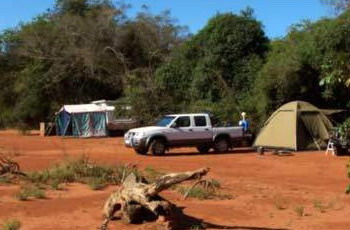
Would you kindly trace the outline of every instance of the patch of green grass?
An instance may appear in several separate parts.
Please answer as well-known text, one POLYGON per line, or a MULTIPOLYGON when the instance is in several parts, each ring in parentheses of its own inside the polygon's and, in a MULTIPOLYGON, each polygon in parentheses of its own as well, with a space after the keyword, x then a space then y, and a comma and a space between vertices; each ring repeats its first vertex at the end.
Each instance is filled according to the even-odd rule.
POLYGON ((201 230, 206 228, 200 224, 195 224, 191 226, 190 226, 189 230, 201 230))
POLYGON ((34 187, 30 192, 31 196, 32 196, 38 199, 45 199, 46 197, 45 191, 37 187, 34 187))
POLYGON ((99 178, 92 178, 88 180, 88 184, 92 190, 101 190, 106 187, 106 184, 105 184, 103 179, 99 178))
POLYGON ((345 192, 346 194, 350 194, 350 185, 348 185, 345 192))
POLYGON ((4 175, 0 176, 0 184, 11 184, 12 182, 11 177, 10 179, 7 175, 4 175))
POLYGON ((21 222, 19 220, 13 219, 7 219, 9 220, 5 220, 5 221, 2 225, 1 230, 19 230, 21 226, 21 222))
POLYGON ((306 216, 305 215, 305 210, 304 206, 296 206, 294 210, 296 214, 300 217, 306 216))
POLYGON ((281 210, 287 209, 286 208, 286 203, 282 198, 281 196, 277 195, 275 195, 273 199, 273 203, 276 208, 276 209, 281 210))
POLYGON ((31 185, 27 185, 22 187, 21 188, 19 192, 15 194, 16 199, 17 199, 21 201, 25 201, 32 197, 39 199, 43 199, 47 197, 46 196, 45 191, 40 188, 36 186, 31 185))
POLYGON ((215 198, 222 199, 231 199, 232 197, 231 195, 222 193, 220 191, 221 186, 219 181, 218 181, 214 179, 209 179, 211 180, 204 180, 200 181, 193 187, 194 186, 188 187, 178 186, 178 191, 182 194, 187 197, 191 197, 199 199, 217 199, 215 198))
POLYGON ((196 198, 201 200, 206 199, 210 199, 214 198, 215 194, 214 192, 203 188, 198 186, 199 187, 195 186, 197 187, 194 187, 189 190, 188 189, 190 188, 186 187, 179 187, 179 192, 184 195, 187 193, 187 197, 189 197, 196 198))
POLYGON ((28 173, 28 180, 33 183, 41 183, 54 185, 54 187, 61 183, 73 183, 71 182, 88 183, 92 181, 95 183, 97 181, 101 184, 117 184, 121 183, 121 180, 132 172, 137 173, 137 169, 127 167, 122 165, 120 166, 113 167, 94 164, 88 160, 88 158, 84 156, 74 160, 68 160, 59 164, 57 164, 50 168, 39 172, 28 173))
POLYGON ((60 181, 52 180, 50 184, 51 189, 56 190, 61 190, 64 188, 62 188, 60 183, 58 182, 60 181))
POLYGON ((327 210, 326 209, 325 205, 323 205, 322 201, 318 200, 314 200, 313 203, 314 208, 318 210, 319 212, 323 213, 327 210))
POLYGON ((30 198, 30 194, 26 191, 20 190, 19 192, 15 194, 15 198, 21 201, 24 201, 28 200, 29 196, 30 198))
POLYGON ((153 168, 151 166, 147 166, 143 171, 143 175, 149 183, 153 183, 154 182, 162 176, 164 175, 164 173, 157 171, 153 168))

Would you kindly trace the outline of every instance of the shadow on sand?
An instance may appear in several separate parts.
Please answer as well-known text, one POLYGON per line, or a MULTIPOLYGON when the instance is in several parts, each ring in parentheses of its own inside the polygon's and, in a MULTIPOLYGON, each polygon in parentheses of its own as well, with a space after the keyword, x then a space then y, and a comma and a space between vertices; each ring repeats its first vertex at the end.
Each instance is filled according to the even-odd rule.
MULTIPOLYGON (((194 152, 196 151, 190 152, 171 152, 171 151, 166 153, 162 156, 161 157, 167 157, 186 156, 195 156, 204 155, 202 156, 211 155, 220 155, 239 154, 257 154, 255 150, 251 148, 243 148, 241 149, 236 149, 228 151, 229 152, 221 153, 213 152, 213 151, 206 153, 194 152)), ((147 155, 149 156, 153 156, 153 155, 147 155)), ((154 157, 158 157, 160 156, 154 156, 154 157)))
POLYGON ((226 229, 247 230, 287 230, 289 229, 279 228, 255 227, 253 226, 232 226, 217 224, 212 223, 204 221, 204 220, 194 217, 188 215, 183 212, 184 208, 185 207, 176 207, 174 213, 171 218, 173 223, 173 229, 179 230, 188 229, 226 229))

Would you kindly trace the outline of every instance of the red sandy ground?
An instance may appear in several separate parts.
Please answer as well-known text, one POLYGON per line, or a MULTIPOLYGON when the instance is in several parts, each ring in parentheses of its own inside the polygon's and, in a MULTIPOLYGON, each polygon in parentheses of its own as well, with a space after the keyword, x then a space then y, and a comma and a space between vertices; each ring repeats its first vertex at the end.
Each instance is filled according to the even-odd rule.
MULTIPOLYGON (((265 229, 269 230, 280 229, 350 229, 350 197, 343 192, 350 181, 347 177, 347 169, 348 157, 339 157, 325 156, 323 152, 305 152, 297 153, 293 156, 276 156, 269 153, 263 156, 258 156, 255 152, 245 149, 238 149, 226 154, 198 154, 193 148, 176 149, 162 157, 146 156, 137 155, 130 149, 124 147, 122 138, 79 139, 52 137, 42 137, 35 135, 21 136, 15 131, 1 131, 0 136, 0 151, 12 155, 24 171, 43 169, 68 157, 77 157, 84 154, 94 161, 105 164, 135 163, 141 168, 150 166, 157 170, 166 172, 192 170, 206 166, 212 168, 208 176, 219 180, 224 188, 225 193, 231 194, 234 199, 226 200, 199 200, 191 198, 184 201, 180 194, 175 191, 165 191, 161 195, 181 207, 188 218, 200 219, 207 223, 208 229, 241 229, 250 230, 265 229)), ((111 186, 102 191, 92 191, 87 185, 77 184, 69 184, 64 191, 47 191, 47 199, 39 200, 19 201, 14 198, 14 194, 19 191, 19 186, 13 185, 0 185, 0 224, 10 217, 20 220, 22 224, 22 230, 35 229, 69 230, 74 229, 97 229, 102 219, 101 213, 104 202, 115 187, 111 186)), ((128 225, 117 220, 110 223, 110 229, 146 229, 145 225, 128 225)), ((147 229, 156 229, 148 226, 147 229)))

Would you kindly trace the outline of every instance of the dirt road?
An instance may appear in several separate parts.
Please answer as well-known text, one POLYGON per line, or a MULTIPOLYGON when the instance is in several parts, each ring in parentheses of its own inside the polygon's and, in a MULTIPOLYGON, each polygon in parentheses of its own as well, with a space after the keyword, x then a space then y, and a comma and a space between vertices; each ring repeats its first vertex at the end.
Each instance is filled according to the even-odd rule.
MULTIPOLYGON (((210 176, 220 181, 226 193, 232 195, 233 199, 227 200, 206 200, 202 201, 192 198, 184 201, 181 195, 174 191, 166 191, 162 195, 182 207, 189 219, 202 219, 207 225, 209 229, 309 229, 350 229, 350 197, 343 192, 350 181, 347 177, 347 169, 348 157, 337 157, 325 156, 323 152, 303 152, 290 156, 276 156, 268 153, 262 157, 248 149, 238 149, 225 154, 198 154, 195 149, 187 148, 174 150, 162 157, 136 155, 132 150, 124 147, 122 138, 76 139, 72 138, 42 137, 35 135, 21 136, 15 131, 0 131, 0 151, 13 156, 15 160, 19 162, 24 171, 38 170, 47 167, 68 157, 77 157, 84 154, 94 161, 105 164, 113 165, 120 163, 136 163, 141 169, 148 166, 157 170, 166 172, 191 170, 205 166, 211 168, 210 176)), ((102 191, 93 191, 85 185, 77 184, 70 184, 65 191, 47 191, 47 199, 41 200, 19 201, 14 198, 14 194, 19 191, 19 186, 9 185, 0 185, 0 223, 9 218, 15 218, 21 221, 23 230, 34 229, 97 229, 101 220, 101 211, 105 200, 114 188, 112 186, 102 191)), ((112 221, 109 229, 153 229, 143 225, 127 225, 118 221, 112 221)))

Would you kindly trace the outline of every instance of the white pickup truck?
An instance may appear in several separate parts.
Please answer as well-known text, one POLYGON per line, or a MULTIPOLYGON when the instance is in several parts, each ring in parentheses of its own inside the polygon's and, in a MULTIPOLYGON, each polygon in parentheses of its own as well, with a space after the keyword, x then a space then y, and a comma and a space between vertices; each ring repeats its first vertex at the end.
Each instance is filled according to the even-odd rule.
POLYGON ((197 147, 198 151, 202 153, 206 153, 212 148, 217 152, 225 152, 237 145, 239 145, 243 142, 251 143, 251 135, 244 132, 242 127, 212 127, 212 123, 209 114, 173 114, 171 115, 167 115, 158 121, 155 126, 143 127, 129 130, 124 136, 125 144, 128 147, 134 148, 137 153, 144 155, 150 150, 153 155, 163 155, 167 149, 178 147, 188 147, 192 146, 197 147))

